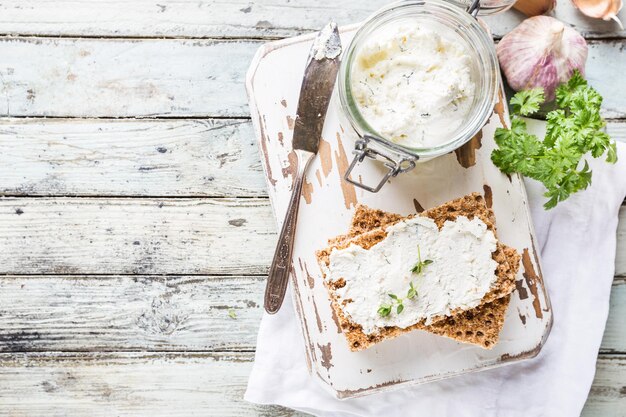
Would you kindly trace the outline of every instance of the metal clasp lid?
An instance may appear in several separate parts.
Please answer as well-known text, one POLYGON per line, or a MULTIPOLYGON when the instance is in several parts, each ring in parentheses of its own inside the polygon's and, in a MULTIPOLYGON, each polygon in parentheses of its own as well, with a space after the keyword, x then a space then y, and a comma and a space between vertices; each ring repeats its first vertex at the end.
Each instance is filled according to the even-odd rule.
POLYGON ((480 0, 473 0, 471 4, 468 7, 467 12, 475 18, 477 18, 478 13, 480 9, 480 0))
POLYGON ((345 180, 350 183, 361 188, 374 193, 378 192, 390 178, 394 177, 401 173, 409 171, 415 167, 418 156, 408 153, 400 148, 388 143, 383 145, 377 138, 367 135, 358 139, 355 143, 354 157, 344 176, 345 180), (355 181, 349 176, 357 164, 363 162, 366 157, 372 159, 382 161, 388 169, 388 171, 376 187, 372 187, 364 184, 360 181, 355 181), (372 140, 378 147, 369 147, 372 140))

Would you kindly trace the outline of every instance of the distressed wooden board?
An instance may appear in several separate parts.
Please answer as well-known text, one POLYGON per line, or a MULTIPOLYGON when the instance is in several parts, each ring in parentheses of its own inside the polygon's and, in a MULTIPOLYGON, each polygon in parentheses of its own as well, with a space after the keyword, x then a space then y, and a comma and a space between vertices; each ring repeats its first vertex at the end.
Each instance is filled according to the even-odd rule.
MULTIPOLYGON (((99 0, 96 7, 93 0, 11 0, 0 3, 0 33, 24 35, 83 36, 180 37, 274 37, 292 36, 320 28, 332 17, 340 24, 352 23, 363 19, 378 8, 387 4, 388 0, 371 0, 367 2, 355 0, 343 0, 339 2, 331 0, 230 0, 217 3, 209 0, 202 0, 182 2, 177 0, 135 0, 131 2, 122 2, 118 0, 99 0)), ((574 27, 588 37, 617 37, 626 34, 614 23, 585 17, 578 12, 570 2, 559 2, 554 15, 574 27)), ((496 37, 503 36, 524 18, 519 12, 510 11, 488 20, 496 37)), ((620 16, 626 22, 626 14, 623 10, 620 16)))
MULTIPOLYGON (((146 198, 139 199, 89 198, 7 198, 0 198, 0 274, 61 274, 65 273, 82 274, 157 273, 192 274, 262 274, 267 272, 276 239, 276 228, 268 199, 188 199, 146 198)), ((626 277, 626 206, 620 212, 616 269, 616 275, 626 277)))
POLYGON ((253 357, 252 353, 211 353, 188 355, 170 355, 142 353, 115 354, 30 354, 26 355, 12 354, 0 355, 0 383, 1 413, 9 412, 10 416, 63 416, 72 415, 101 417, 120 416, 165 416, 169 417, 193 415, 223 417, 259 416, 264 417, 295 417, 301 415, 285 408, 257 406, 242 400, 253 357))
MULTIPOLYGON (((267 196, 267 191, 256 142, 250 121, 237 119, 181 120, 23 119, 2 119, 0 125, 0 195, 29 196, 169 196, 236 197, 267 196)), ((614 121, 608 123, 608 131, 614 139, 626 142, 626 123, 614 121)))
POLYGON ((0 278, 0 352, 59 351, 179 351, 254 350, 259 323, 262 312, 262 299, 265 277, 229 276, 151 277, 147 276, 5 276, 0 278))
MULTIPOLYGON (((617 38, 622 38, 626 36, 626 31, 620 29, 619 25, 613 21, 608 22, 600 19, 589 18, 578 11, 573 5, 571 1, 558 1, 556 8, 551 14, 554 17, 571 26, 588 39, 617 38)), ((526 18, 521 12, 512 9, 504 13, 484 18, 496 38, 500 38, 508 33, 526 18)), ((626 22, 626 11, 622 10, 618 15, 622 22, 626 22)))
MULTIPOLYGON (((318 157, 313 160, 303 189, 292 262, 294 303, 301 321, 311 371, 328 391, 340 398, 348 398, 449 377, 463 373, 489 368, 536 355, 548 336, 552 322, 550 302, 544 286, 523 182, 520 176, 505 177, 490 161, 494 129, 507 123, 506 105, 500 100, 483 131, 461 150, 418 165, 413 171, 398 177, 376 194, 357 189, 343 180, 351 150, 357 137, 342 112, 336 94, 331 101, 324 128, 318 157), (328 239, 347 232, 354 206, 359 203, 392 212, 407 214, 437 205, 473 192, 484 192, 497 218, 499 240, 516 249, 523 258, 516 284, 528 290, 514 293, 499 343, 490 350, 462 344, 424 332, 414 332, 359 352, 351 352, 335 320, 315 255, 316 251, 325 247, 328 239), (418 356, 406 354, 417 349, 422 353, 418 356), (324 213, 324 221, 320 221, 320 213, 324 213)), ((293 157, 290 140, 301 80, 312 37, 304 36, 268 44, 258 52, 248 74, 250 105, 258 135, 274 210, 280 223, 291 195, 293 157), (286 61, 290 63, 289 70, 284 70, 286 61)), ((363 164, 352 176, 363 175, 367 182, 375 184, 382 175, 382 165, 363 164)), ((347 46, 354 31, 347 29, 342 35, 342 43, 347 46)))
POLYGON ((0 54, 3 58, 0 67, 0 116, 132 117, 177 116, 191 117, 220 116, 244 116, 248 114, 243 83, 245 70, 259 42, 251 41, 169 40, 126 40, 51 38, 1 38, 0 43, 0 54))
POLYGON ((237 119, 179 120, 122 120, 25 119, 2 119, 0 123, 0 195, 53 196, 57 195, 100 196, 229 196, 246 197, 267 195, 257 148, 250 121, 237 119))
POLYGON ((2 198, 0 205, 0 274, 39 274, 43 273, 76 274, 253 274, 267 273, 267 264, 273 253, 275 242, 275 224, 267 199, 122 199, 28 198, 2 198))
MULTIPOLYGON (((63 351, 208 351, 227 350, 254 351, 261 316, 265 276, 198 276, 176 277, 140 276, 5 276, 0 278, 0 352, 63 351), (230 308, 236 315, 235 320, 228 315, 230 308)), ((613 353, 626 353, 626 280, 616 279, 613 286, 609 315, 600 352, 613 353)))
POLYGON ((601 346, 601 352, 612 353, 626 353, 626 280, 617 277, 613 284, 611 293, 609 314, 601 346))
MULTIPOLYGON (((195 415, 225 417, 302 417, 306 415, 278 407, 256 406, 241 400, 253 360, 253 353, 203 353, 181 355, 134 353, 98 354, 60 354, 56 353, 34 354, 0 354, 0 394, 3 410, 11 410, 13 416, 44 415, 48 416, 87 415, 96 417, 125 416, 184 416, 195 415)), ((582 414, 583 417, 621 417, 626 405, 624 389, 626 385, 626 359, 622 356, 601 356, 598 361, 597 372, 589 399, 582 414)))
POLYGON ((606 417, 624 417, 626 408, 626 358, 619 356, 601 355, 598 360, 594 381, 586 404, 581 415, 583 417, 591 416, 606 417))
POLYGON ((616 269, 615 273, 617 276, 626 277, 626 206, 623 205, 620 210, 619 215, 619 221, 617 233, 616 265, 615 269, 616 269))
MULTIPOLYGON (((43 116, 64 117, 231 117, 249 116, 243 84, 247 68, 261 42, 253 41, 86 39, 60 38, 0 38, 0 116, 31 117, 43 116)), ((590 44, 588 67, 588 78, 604 97, 605 117, 626 117, 626 96, 612 93, 622 87, 620 69, 626 67, 625 39, 590 44)))

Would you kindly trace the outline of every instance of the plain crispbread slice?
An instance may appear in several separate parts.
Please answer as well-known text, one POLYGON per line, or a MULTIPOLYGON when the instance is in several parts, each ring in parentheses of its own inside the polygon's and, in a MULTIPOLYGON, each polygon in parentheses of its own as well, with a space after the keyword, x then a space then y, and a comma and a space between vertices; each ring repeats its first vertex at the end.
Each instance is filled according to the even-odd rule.
MULTIPOLYGON (((462 342, 474 344, 487 349, 491 348, 497 343, 504 321, 510 298, 510 294, 493 301, 460 313, 424 327, 423 330, 462 342)), ((386 212, 381 210, 373 209, 363 205, 358 205, 354 214, 349 232, 345 235, 334 238, 332 242, 337 242, 353 238, 373 227, 375 228, 392 224, 402 219, 400 215, 386 212)), ((504 250, 513 276, 517 274, 520 258, 515 249, 504 246, 504 250)))
MULTIPOLYGON (((460 313, 422 328, 426 331, 466 343, 471 343, 489 349, 497 343, 503 325, 506 312, 510 299, 510 294, 494 301, 460 313)), ((331 240, 335 242, 352 238, 367 231, 371 227, 380 227, 395 223, 403 218, 402 216, 370 208, 363 205, 358 205, 354 214, 349 233, 331 240)), ((519 264, 519 256, 513 248, 505 247, 505 251, 511 272, 515 277, 519 264)))
MULTIPOLYGON (((344 315, 333 294, 336 289, 342 286, 343 282, 325 282, 331 295, 333 307, 338 317, 342 328, 349 342, 351 350, 362 350, 378 342, 415 329, 420 329, 467 343, 475 344, 488 349, 496 345, 503 323, 519 262, 519 256, 514 249, 499 244, 493 256, 498 263, 497 273, 498 277, 497 285, 484 297, 481 305, 468 311, 459 311, 453 316, 437 318, 431 325, 427 326, 422 322, 405 329, 390 327, 383 329, 378 333, 369 335, 363 333, 362 328, 344 315)), ((331 239, 327 248, 318 252, 318 260, 323 267, 328 265, 330 252, 335 248, 339 249, 355 244, 368 249, 386 237, 386 226, 393 225, 404 218, 400 215, 388 213, 360 205, 356 210, 348 234, 331 239)), ((471 217, 478 216, 496 234, 494 214, 486 205, 481 195, 475 193, 432 209, 420 214, 432 218, 440 228, 446 220, 453 220, 460 215, 471 217)))

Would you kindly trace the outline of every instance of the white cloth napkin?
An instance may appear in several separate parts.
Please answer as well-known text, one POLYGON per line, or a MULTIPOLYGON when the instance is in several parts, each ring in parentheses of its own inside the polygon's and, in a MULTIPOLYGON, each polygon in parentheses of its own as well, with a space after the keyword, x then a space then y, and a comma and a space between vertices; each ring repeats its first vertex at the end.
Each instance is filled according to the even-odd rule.
POLYGON ((594 377, 596 361, 608 313, 616 250, 616 234, 619 208, 626 194, 626 144, 618 144, 619 162, 614 166, 592 159, 593 183, 586 191, 575 194, 552 210, 544 211, 541 185, 531 180, 525 182, 542 257, 543 272, 553 305, 554 324, 547 343, 536 358, 495 369, 365 397, 340 401, 331 396, 307 371, 302 337, 289 293, 280 312, 274 316, 264 315, 259 332, 255 362, 244 399, 259 404, 278 404, 319 416, 336 417, 394 417, 398 416, 451 417, 572 417, 580 415, 594 377))

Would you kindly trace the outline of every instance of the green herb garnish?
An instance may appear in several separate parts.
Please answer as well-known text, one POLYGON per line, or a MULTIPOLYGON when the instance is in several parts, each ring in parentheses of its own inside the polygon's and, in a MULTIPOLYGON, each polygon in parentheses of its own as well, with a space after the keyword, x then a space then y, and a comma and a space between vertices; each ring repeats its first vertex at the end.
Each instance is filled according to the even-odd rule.
POLYGON ((416 265, 412 268, 411 272, 415 273, 419 275, 422 273, 426 266, 433 263, 433 261, 429 259, 422 261, 421 256, 420 246, 419 245, 417 246, 418 250, 418 261, 416 265))
POLYGON ((396 313, 399 314, 404 310, 403 302, 404 300, 396 295, 389 292, 388 296, 392 299, 391 304, 383 304, 378 308, 378 313, 381 317, 385 317, 389 315, 395 303, 396 306, 396 313))
POLYGON ((378 314, 382 317, 385 317, 389 315, 391 311, 392 307, 392 305, 384 304, 380 306, 378 310, 378 314))
POLYGON ((408 299, 412 299, 417 296, 417 291, 414 287, 413 282, 410 282, 410 287, 407 293, 407 297, 408 299))
MULTIPOLYGON (((392 310, 394 305, 396 305, 396 314, 400 314, 404 309, 404 299, 399 297, 395 294, 389 293, 388 295, 392 300, 390 304, 382 304, 379 308, 377 312, 381 317, 385 317, 389 315, 392 310)), ((407 294, 406 299, 414 299, 417 295, 417 291, 414 286, 412 281, 410 282, 410 286, 407 294)))
POLYGON ((576 70, 568 82, 559 86, 556 91, 556 109, 549 112, 546 117, 547 123, 546 134, 543 140, 527 132, 526 124, 520 117, 533 115, 545 101, 543 89, 540 88, 518 92, 511 100, 511 128, 496 128, 495 141, 499 148, 492 152, 491 158, 494 164, 505 174, 518 173, 543 183, 546 188, 544 195, 548 200, 544 205, 545 210, 552 208, 575 192, 586 189, 591 182, 592 174, 587 161, 582 157, 589 152, 595 159, 606 153, 606 161, 614 164, 617 160, 616 145, 604 130, 606 124, 600 115, 602 98, 598 92, 590 86, 580 73, 576 70), (579 168, 582 159, 585 163, 579 168))
POLYGON ((233 319, 236 319, 237 317, 236 313, 233 309, 229 309, 228 312, 229 317, 233 319))
POLYGON ((392 304, 394 301, 397 305, 396 309, 396 313, 399 314, 403 311, 404 307, 403 302, 404 300, 396 295, 394 294, 389 293, 388 296, 393 299, 392 304))

